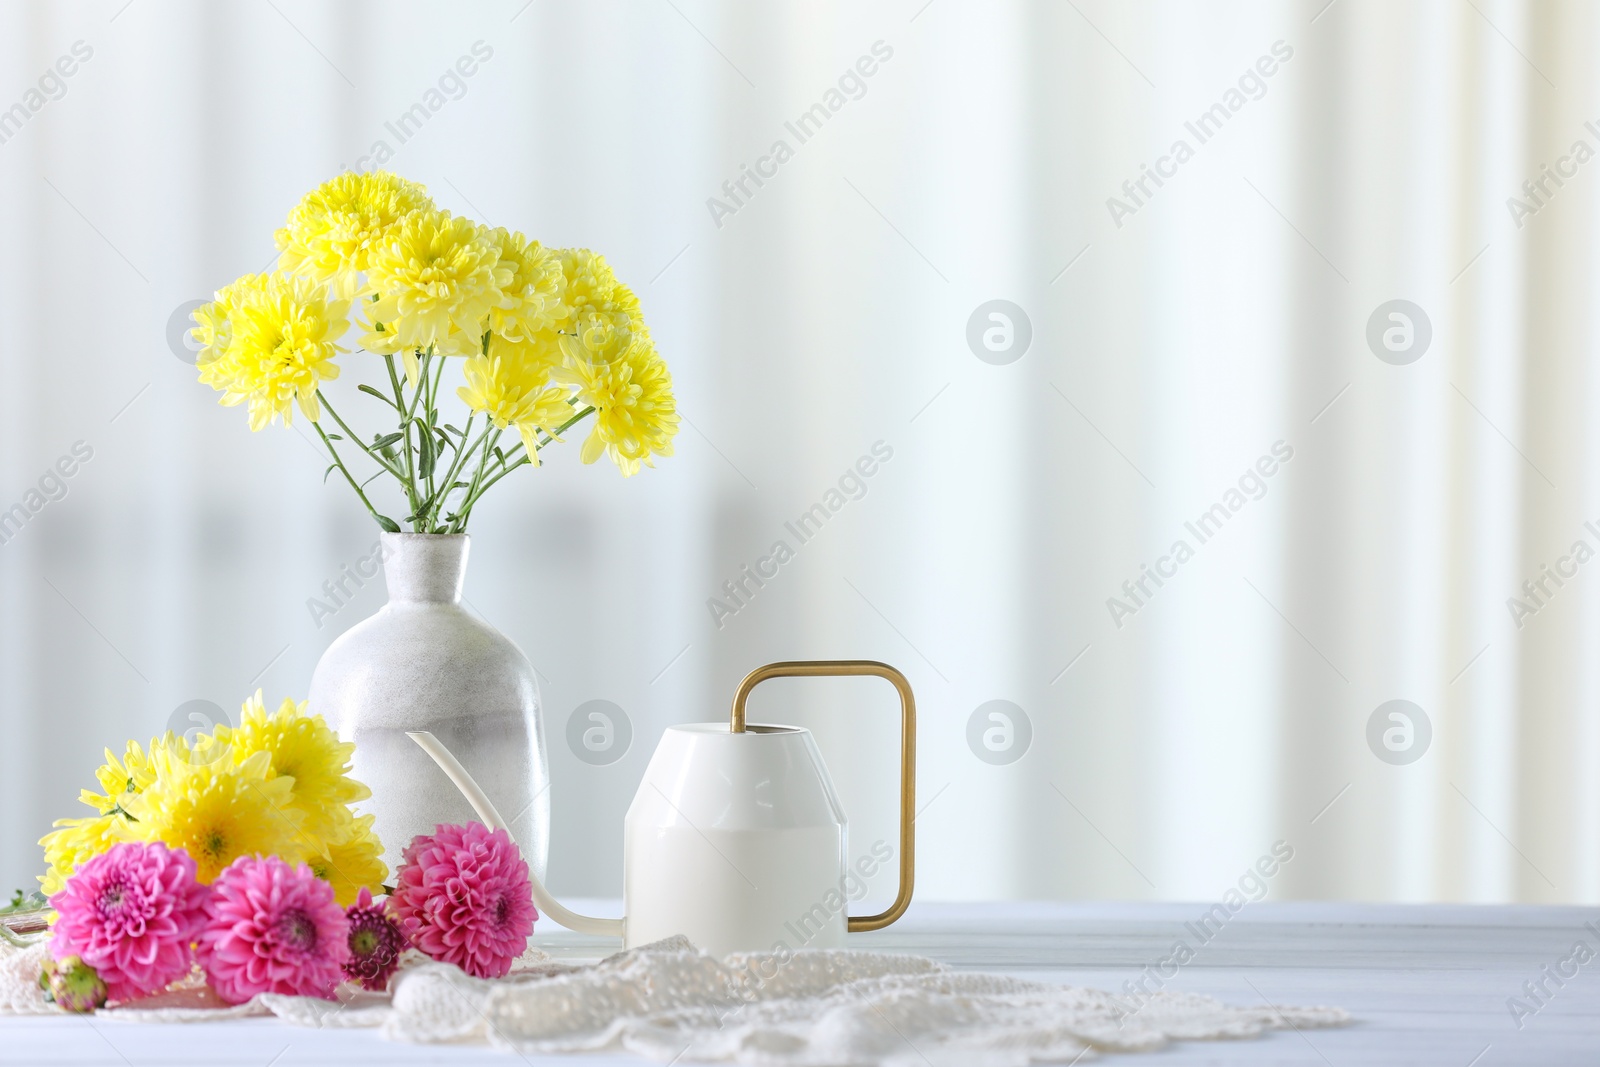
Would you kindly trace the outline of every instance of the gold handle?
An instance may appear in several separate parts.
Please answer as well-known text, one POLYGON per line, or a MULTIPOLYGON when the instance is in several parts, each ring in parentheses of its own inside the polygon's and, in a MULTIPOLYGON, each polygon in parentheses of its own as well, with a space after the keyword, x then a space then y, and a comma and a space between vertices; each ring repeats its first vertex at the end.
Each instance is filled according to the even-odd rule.
POLYGON ((888 664, 866 660, 779 661, 757 668, 744 678, 734 696, 731 714, 731 732, 746 731, 746 702, 751 691, 761 682, 778 677, 819 677, 874 676, 884 678, 894 686, 899 695, 902 713, 901 768, 900 856, 898 895, 888 909, 876 915, 848 918, 848 931, 853 932, 876 930, 890 925, 904 913, 912 899, 914 878, 915 754, 915 705, 911 687, 903 674, 888 664))

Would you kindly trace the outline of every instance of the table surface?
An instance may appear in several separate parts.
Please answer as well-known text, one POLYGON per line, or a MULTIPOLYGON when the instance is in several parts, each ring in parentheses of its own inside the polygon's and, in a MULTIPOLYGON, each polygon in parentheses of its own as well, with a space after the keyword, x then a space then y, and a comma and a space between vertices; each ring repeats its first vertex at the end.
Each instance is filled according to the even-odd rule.
MULTIPOLYGON (((1344 1029, 1272 1032, 1254 1041, 1180 1043, 1141 1057, 1102 1057, 1101 1062, 1158 1067, 1182 1065, 1435 1065, 1461 1067, 1600 1065, 1600 954, 1559 987, 1543 971, 1560 967, 1579 941, 1600 953, 1600 909, 1571 907, 1261 903, 1247 906, 1166 986, 1170 989, 1205 993, 1234 1004, 1338 1005, 1348 1009, 1356 1021, 1344 1029), (1506 1001, 1525 995, 1523 984, 1542 980, 1553 995, 1518 1027, 1506 1001)), ((852 947, 928 955, 953 966, 1116 990, 1172 946, 1210 905, 1156 904, 1007 903, 916 905, 899 923, 881 932, 852 936, 852 947)), ((165 1026, 118 1023, 107 1017, 0 1018, 0 1063, 142 1067, 149 1065, 243 1065, 273 1067, 535 1062, 495 1049, 391 1044, 366 1031, 302 1029, 267 1019, 165 1026)), ((617 942, 550 929, 541 921, 536 943, 560 958, 598 957, 616 949, 617 942)), ((586 1067, 649 1062, 627 1055, 541 1058, 586 1067)), ((582 910, 615 915, 616 903, 572 902, 582 910)))

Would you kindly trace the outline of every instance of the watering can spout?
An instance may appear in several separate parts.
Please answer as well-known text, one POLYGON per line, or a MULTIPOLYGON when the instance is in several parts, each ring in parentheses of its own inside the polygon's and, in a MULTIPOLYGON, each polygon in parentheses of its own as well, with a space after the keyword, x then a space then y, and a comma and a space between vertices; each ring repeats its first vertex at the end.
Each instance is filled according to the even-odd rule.
MULTIPOLYGON (((408 731, 407 735, 432 758, 462 793, 479 817, 490 830, 505 829, 510 835, 510 829, 483 791, 445 746, 429 731, 408 731)), ((541 912, 562 926, 581 933, 622 937, 625 931, 625 920, 587 916, 571 911, 556 901, 530 869, 529 876, 534 901, 541 912)))

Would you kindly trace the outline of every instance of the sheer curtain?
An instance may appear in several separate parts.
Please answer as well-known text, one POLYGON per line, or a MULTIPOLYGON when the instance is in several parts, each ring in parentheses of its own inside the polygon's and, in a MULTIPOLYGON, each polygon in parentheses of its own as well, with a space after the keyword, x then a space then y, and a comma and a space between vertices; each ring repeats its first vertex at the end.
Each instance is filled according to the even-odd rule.
MULTIPOLYGON (((995 4, 942 0, 863 4, 607 3, 0 3, 0 436, 0 508, 22 505, 0 544, 0 882, 31 886, 50 819, 69 815, 102 750, 237 704, 253 690, 302 697, 321 649, 384 599, 375 580, 323 619, 307 605, 377 540, 300 425, 255 433, 196 381, 180 342, 183 306, 273 259, 272 232, 299 194, 341 169, 381 164, 427 184, 441 205, 546 241, 602 250, 636 291, 674 376, 684 421, 676 455, 630 481, 567 453, 503 485, 476 514, 467 601, 526 650, 540 671, 554 775, 551 883, 561 893, 619 894, 622 815, 663 726, 723 716, 738 678, 768 659, 880 657, 910 675, 920 703, 919 896, 1216 899, 1265 855, 1289 853, 1263 891, 1284 898, 1594 901, 1600 898, 1600 684, 1594 653, 1600 604, 1600 462, 1593 302, 1600 109, 1591 62, 1598 16, 1583 3, 995 4), (613 764, 584 763, 565 743, 569 718, 596 699, 622 709, 633 741, 613 764)), ((886 688, 792 683, 758 696, 756 714, 814 728, 852 818, 853 850, 894 839, 894 705, 886 688)), ((353 355, 337 388, 350 396, 369 367, 353 355)))

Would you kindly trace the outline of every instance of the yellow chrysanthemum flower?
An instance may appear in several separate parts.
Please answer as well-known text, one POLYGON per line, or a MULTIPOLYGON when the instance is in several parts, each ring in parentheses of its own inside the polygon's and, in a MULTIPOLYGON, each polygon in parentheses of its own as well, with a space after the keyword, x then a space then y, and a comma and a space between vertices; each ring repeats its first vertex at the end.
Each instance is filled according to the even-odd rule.
POLYGON ((143 841, 158 840, 174 848, 184 848, 197 863, 199 879, 207 884, 240 855, 276 855, 291 863, 300 862, 317 851, 301 825, 302 816, 292 802, 293 778, 272 775, 270 753, 261 751, 236 764, 227 760, 191 762, 179 745, 156 745, 149 756, 156 775, 151 784, 124 805, 135 822, 123 829, 143 841))
POLYGON ((349 805, 370 797, 370 789, 347 776, 353 744, 341 743, 322 717, 306 714, 305 706, 286 699, 276 713, 268 714, 260 690, 244 704, 239 728, 220 724, 211 734, 199 733, 192 744, 171 732, 150 741, 148 750, 130 740, 121 759, 108 749, 96 777, 102 792, 84 789, 79 799, 96 813, 90 817, 60 820, 42 840, 48 872, 40 879, 47 893, 57 892, 80 865, 121 841, 158 841, 190 851, 206 882, 242 854, 275 854, 292 863, 312 859, 343 872, 351 899, 362 884, 377 891, 387 874, 370 817, 357 818, 349 805))
POLYGON ((559 254, 564 284, 562 299, 568 316, 561 328, 563 333, 581 333, 597 328, 643 334, 648 341, 648 332, 641 314, 638 299, 630 289, 618 280, 603 256, 586 249, 564 249, 559 254))
MULTIPOLYGON (((98 855, 120 841, 133 839, 123 805, 154 780, 155 773, 143 748, 135 741, 130 740, 120 761, 110 749, 104 750, 105 762, 95 773, 103 793, 97 793, 90 789, 80 790, 79 801, 97 813, 93 816, 57 820, 52 824, 57 828, 40 839, 48 870, 40 879, 46 896, 59 890, 80 864, 98 855)), ((160 742, 152 740, 152 749, 160 742)))
POLYGON ((293 782, 288 805, 297 811, 302 829, 318 842, 337 841, 350 835, 353 817, 348 805, 371 797, 370 788, 347 776, 355 744, 341 742, 322 716, 306 714, 306 703, 285 698, 276 713, 267 713, 260 689, 242 705, 241 723, 236 729, 225 724, 217 725, 209 743, 227 748, 231 761, 238 766, 260 754, 267 755, 270 777, 289 777, 293 782))
POLYGON ((549 340, 517 343, 494 337, 490 345, 491 357, 477 356, 468 359, 464 366, 465 385, 458 389, 458 394, 471 410, 485 413, 498 428, 517 427, 532 465, 539 466, 538 441, 541 431, 555 438, 555 431, 573 416, 574 410, 570 403, 571 387, 551 383, 551 376, 559 365, 559 350, 549 340))
POLYGON ((510 264, 500 264, 500 252, 489 235, 469 219, 441 211, 423 211, 407 216, 371 258, 367 274, 376 299, 362 303, 369 325, 361 343, 368 351, 385 354, 402 352, 410 381, 417 380, 417 351, 431 349, 437 354, 470 356, 481 353, 485 321, 490 309, 500 304, 514 273, 510 264))
POLYGON ((48 896, 60 891, 81 864, 101 854, 120 841, 130 839, 125 832, 128 820, 119 814, 73 819, 59 819, 52 824, 57 828, 43 837, 39 843, 44 847, 47 873, 39 878, 42 893, 48 896))
POLYGON ((306 278, 289 278, 276 274, 245 276, 217 294, 217 300, 196 311, 194 336, 205 347, 199 367, 201 381, 224 394, 219 402, 226 406, 248 403, 251 430, 260 430, 281 415, 288 425, 295 402, 312 422, 321 418, 315 393, 321 381, 338 377, 335 355, 346 350, 337 344, 349 328, 348 301, 329 299, 326 288, 306 278))
MULTIPOLYGON (((633 337, 633 331, 619 319, 606 317, 595 313, 586 313, 580 317, 569 319, 557 335, 558 344, 563 352, 563 362, 578 360, 594 365, 610 363, 625 357, 633 337)), ((647 329, 642 329, 641 338, 646 345, 651 344, 647 329)))
POLYGON ((511 271, 509 280, 502 288, 502 299, 489 311, 489 327, 495 334, 514 341, 529 340, 542 331, 552 330, 568 316, 568 308, 562 303, 565 286, 561 257, 535 240, 531 241, 519 233, 496 227, 488 236, 499 252, 499 262, 511 271))
POLYGON ((651 455, 670 455, 679 420, 672 391, 670 373, 645 334, 595 330, 576 337, 562 337, 562 346, 568 361, 558 376, 577 385, 579 401, 596 409, 594 425, 582 447, 581 458, 585 464, 594 462, 604 451, 627 477, 637 473, 641 464, 652 466, 651 455))
POLYGON ((330 884, 340 905, 348 906, 354 903, 361 888, 365 887, 375 895, 381 895, 390 870, 382 859, 383 847, 372 828, 376 816, 367 815, 354 820, 351 833, 346 839, 326 846, 324 855, 310 857, 307 862, 314 874, 330 884))
POLYGON ((519 379, 531 384, 541 384, 551 379, 563 365, 566 358, 561 345, 561 335, 553 330, 543 330, 524 340, 512 340, 498 334, 491 335, 487 355, 493 358, 499 358, 514 367, 519 379))
MULTIPOLYGON (((126 745, 124 756, 120 761, 109 748, 104 750, 105 762, 94 774, 104 792, 97 794, 86 788, 80 792, 80 801, 101 814, 109 814, 116 810, 128 796, 145 788, 154 780, 154 772, 144 750, 137 741, 129 740, 126 745)), ((159 742, 153 739, 152 748, 159 742)))
POLYGON ((231 337, 231 328, 219 293, 218 298, 197 308, 191 315, 196 325, 188 332, 201 346, 195 363, 201 368, 203 383, 207 365, 213 363, 225 352, 231 337))
POLYGON ((232 331, 228 312, 235 298, 236 286, 253 283, 265 275, 247 275, 216 293, 214 300, 196 309, 191 316, 196 324, 189 333, 200 345, 196 361, 202 383, 213 384, 226 373, 222 359, 231 343, 232 331))
POLYGON ((331 284, 337 297, 350 301, 361 291, 360 273, 367 271, 373 251, 385 241, 402 218, 416 211, 434 209, 425 187, 382 170, 363 174, 346 171, 306 194, 288 216, 287 225, 274 235, 281 252, 279 267, 284 273, 305 276, 320 283, 331 284))
POLYGON ((201 347, 197 355, 197 365, 200 381, 220 391, 226 391, 237 376, 237 364, 228 358, 233 338, 232 315, 246 302, 259 296, 266 289, 270 276, 266 274, 251 274, 242 276, 215 293, 213 301, 198 308, 191 316, 197 324, 189 333, 201 347))

